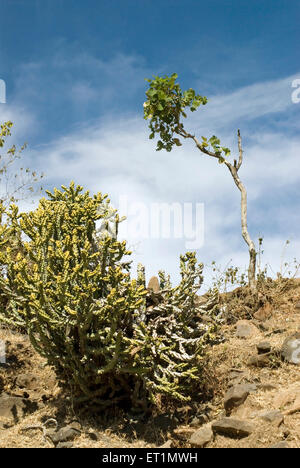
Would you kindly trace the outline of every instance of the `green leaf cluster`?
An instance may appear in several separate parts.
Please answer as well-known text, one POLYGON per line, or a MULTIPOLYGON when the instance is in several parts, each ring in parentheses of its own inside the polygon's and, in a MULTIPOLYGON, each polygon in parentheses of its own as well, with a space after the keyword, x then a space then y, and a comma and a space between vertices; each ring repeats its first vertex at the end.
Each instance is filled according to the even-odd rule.
POLYGON ((181 141, 173 135, 179 133, 181 126, 180 118, 187 116, 186 109, 194 111, 201 105, 207 104, 207 98, 196 94, 193 89, 182 91, 176 80, 178 76, 175 73, 170 76, 161 77, 157 76, 152 79, 145 80, 149 83, 149 88, 146 92, 147 99, 144 105, 144 119, 150 119, 149 127, 151 131, 149 139, 153 139, 156 133, 160 138, 157 144, 157 150, 165 149, 170 152, 174 145, 181 146, 181 141))
POLYGON ((230 154, 230 149, 226 147, 221 146, 220 139, 214 135, 209 139, 205 138, 207 137, 202 136, 202 148, 207 149, 214 153, 215 155, 219 157, 219 163, 224 163, 226 156, 227 158, 230 154))
MULTIPOLYGON (((147 100, 144 104, 144 119, 150 120, 149 126, 150 132, 149 138, 152 139, 157 135, 159 138, 156 149, 158 151, 164 149, 169 152, 176 146, 182 146, 179 136, 186 138, 187 136, 182 121, 182 117, 187 118, 186 110, 188 109, 192 112, 196 111, 200 105, 207 105, 208 99, 198 94, 191 88, 183 92, 180 86, 176 81, 179 76, 175 73, 170 76, 161 77, 157 76, 152 79, 145 79, 149 83, 149 87, 146 93, 147 100)), ((218 158, 219 163, 223 163, 226 157, 230 155, 230 150, 226 147, 221 146, 220 141, 214 134, 210 139, 202 137, 201 149, 213 151, 218 158)))

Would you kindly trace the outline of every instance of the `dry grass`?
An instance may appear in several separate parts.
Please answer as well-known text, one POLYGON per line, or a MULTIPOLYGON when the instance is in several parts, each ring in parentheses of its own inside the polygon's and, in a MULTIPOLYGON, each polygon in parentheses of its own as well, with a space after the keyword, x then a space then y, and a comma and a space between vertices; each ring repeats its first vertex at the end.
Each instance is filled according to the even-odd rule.
MULTIPOLYGON (((240 448, 267 447, 273 445, 285 438, 291 447, 300 448, 300 411, 284 415, 284 422, 279 428, 270 424, 264 424, 254 416, 260 411, 278 409, 284 413, 293 405, 293 398, 288 399, 281 405, 277 404, 281 396, 295 393, 300 396, 300 375, 299 368, 290 364, 282 362, 280 358, 276 356, 276 350, 280 350, 283 343, 286 338, 300 329, 300 309, 296 309, 295 305, 300 299, 300 280, 292 280, 286 282, 280 280, 265 290, 265 296, 272 304, 272 317, 262 324, 255 322, 258 327, 258 331, 253 337, 246 339, 240 339, 235 336, 235 324, 224 327, 224 333, 227 339, 225 343, 213 347, 210 352, 210 358, 215 368, 223 389, 223 393, 216 404, 216 409, 213 416, 216 420, 220 416, 224 416, 223 397, 227 389, 228 375, 232 369, 238 369, 246 372, 243 381, 257 384, 258 391, 250 395, 242 406, 233 411, 232 416, 253 421, 257 428, 253 434, 245 439, 237 440, 221 436, 217 436, 210 447, 231 447, 240 448), (263 340, 268 340, 275 351, 275 356, 270 366, 264 368, 248 367, 249 356, 256 354, 256 345, 263 340), (275 388, 271 390, 260 389, 260 385, 269 385, 275 388)), ((235 297, 232 302, 237 303, 235 297)))
MULTIPOLYGON (((267 300, 272 306, 272 317, 262 324, 256 321, 257 331, 250 339, 238 339, 235 335, 235 321, 239 318, 249 318, 249 311, 256 312, 250 306, 249 293, 245 290, 238 290, 223 298, 226 305, 231 311, 229 324, 224 326, 222 331, 226 339, 224 343, 210 347, 209 356, 207 396, 214 387, 214 397, 208 402, 203 401, 203 411, 208 408, 210 420, 214 420, 224 415, 223 401, 232 370, 239 370, 243 372, 242 382, 250 382, 257 384, 257 391, 249 396, 242 406, 233 411, 232 416, 252 421, 257 429, 251 436, 239 440, 218 436, 209 444, 210 448, 231 448, 268 447, 285 439, 291 447, 300 448, 300 410, 289 414, 289 410, 297 403, 298 393, 300 399, 300 376, 299 367, 284 363, 275 355, 270 366, 263 368, 248 367, 249 356, 256 354, 256 345, 263 340, 269 340, 274 350, 279 350, 285 338, 300 329, 300 309, 296 309, 295 305, 300 299, 300 280, 280 280, 264 286, 256 303, 257 308, 267 300), (258 411, 278 409, 284 413, 284 422, 280 427, 262 422, 257 416, 258 411), (263 385, 270 385, 267 390, 263 385)), ((75 419, 81 423, 82 434, 74 440, 74 447, 121 448, 159 447, 169 438, 174 438, 174 445, 180 447, 188 446, 188 442, 176 439, 172 430, 176 425, 189 424, 196 410, 199 414, 200 407, 192 404, 169 411, 181 416, 170 423, 167 415, 158 415, 144 420, 116 411, 100 415, 76 413, 57 384, 54 372, 32 348, 26 336, 2 328, 0 338, 8 343, 9 366, 5 368, 0 366, 0 390, 15 395, 22 396, 22 389, 16 387, 16 377, 28 372, 33 373, 38 377, 39 388, 28 392, 30 398, 38 402, 41 409, 19 421, 15 426, 0 429, 0 448, 9 447, 39 447, 43 448, 54 446, 49 440, 45 440, 41 429, 23 430, 26 426, 43 424, 48 418, 56 418, 60 427, 75 419), (91 440, 91 431, 98 440, 91 440)))

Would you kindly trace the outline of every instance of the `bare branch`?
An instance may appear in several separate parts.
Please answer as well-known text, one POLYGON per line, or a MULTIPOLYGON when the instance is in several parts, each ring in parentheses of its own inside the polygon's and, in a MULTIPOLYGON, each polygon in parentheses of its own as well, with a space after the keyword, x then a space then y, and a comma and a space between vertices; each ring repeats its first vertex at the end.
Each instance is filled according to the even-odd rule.
POLYGON ((215 153, 208 150, 202 145, 200 143, 197 138, 193 135, 187 132, 183 129, 181 129, 181 131, 180 135, 184 137, 184 138, 188 138, 192 139, 195 143, 198 149, 205 154, 215 158, 220 159, 220 155, 218 155, 215 153))
POLYGON ((239 161, 237 167, 237 171, 239 170, 242 164, 243 158, 242 142, 241 138, 240 131, 238 128, 238 140, 239 156, 239 161))
MULTIPOLYGON (((241 220, 242 236, 248 246, 249 250, 250 260, 248 274, 250 288, 255 289, 255 280, 256 258, 256 250, 255 245, 249 234, 247 223, 247 194, 246 189, 240 179, 238 175, 238 171, 242 165, 243 159, 242 141, 241 139, 240 130, 238 130, 238 138, 239 158, 238 163, 235 159, 233 166, 229 161, 225 160, 224 162, 231 174, 235 183, 239 190, 241 194, 241 220)), ((208 150, 202 146, 194 135, 190 134, 183 129, 181 129, 181 136, 193 139, 198 149, 203 153, 215 158, 220 159, 219 155, 208 150)))

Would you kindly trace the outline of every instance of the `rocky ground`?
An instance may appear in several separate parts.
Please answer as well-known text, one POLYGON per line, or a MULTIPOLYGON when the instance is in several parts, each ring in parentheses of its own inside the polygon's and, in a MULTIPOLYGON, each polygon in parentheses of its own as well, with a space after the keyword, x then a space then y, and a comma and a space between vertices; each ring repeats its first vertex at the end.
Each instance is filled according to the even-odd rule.
POLYGON ((0 339, 6 342, 6 363, 2 363, 0 354, 0 448, 9 447, 95 447, 99 448, 128 447, 195 447, 218 448, 300 448, 300 280, 291 280, 287 282, 279 282, 264 294, 263 305, 256 310, 251 310, 251 304, 238 292, 225 295, 224 303, 231 318, 222 330, 225 339, 222 343, 212 347, 209 352, 214 394, 200 405, 185 405, 165 414, 160 414, 144 420, 133 415, 116 412, 102 415, 85 415, 76 413, 57 384, 53 371, 32 348, 26 336, 6 329, 0 329, 0 339))

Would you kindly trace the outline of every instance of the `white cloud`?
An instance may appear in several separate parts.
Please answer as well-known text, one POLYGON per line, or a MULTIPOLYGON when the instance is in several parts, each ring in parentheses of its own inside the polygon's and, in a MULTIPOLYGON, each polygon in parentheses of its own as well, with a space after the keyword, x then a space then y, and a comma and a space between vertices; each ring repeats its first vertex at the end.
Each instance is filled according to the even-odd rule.
POLYGON ((130 55, 118 54, 105 60, 64 46, 55 51, 53 55, 45 57, 42 62, 26 62, 19 65, 15 72, 15 87, 14 100, 26 104, 40 114, 41 120, 48 116, 44 113, 46 106, 49 112, 59 108, 64 111, 67 106, 74 110, 69 117, 70 121, 76 116, 80 118, 86 118, 85 110, 89 108, 90 114, 101 110, 108 113, 112 108, 116 113, 122 102, 128 104, 143 88, 145 83, 144 78, 152 74, 142 57, 134 54, 130 55))
POLYGON ((245 119, 249 121, 253 119, 274 113, 283 112, 296 105, 292 102, 292 94, 293 90, 292 86, 293 80, 300 76, 300 71, 299 74, 282 79, 253 84, 239 89, 227 95, 216 95, 210 98, 208 104, 202 108, 195 120, 195 125, 201 125, 207 126, 207 122, 211 122, 210 126, 218 127, 222 128, 245 119))
MULTIPOLYGON (((153 202, 205 202, 205 245, 198 251, 199 260, 208 263, 215 260, 224 266, 231 258, 234 265, 245 266, 248 261, 247 249, 240 235, 240 195, 226 167, 201 154, 190 141, 184 142, 184 146, 169 153, 155 151, 153 140, 149 141, 146 125, 141 116, 106 116, 91 125, 84 125, 56 140, 40 146, 31 152, 36 168, 45 172, 47 188, 67 184, 72 180, 90 190, 106 192, 111 196, 113 203, 117 205, 120 195, 127 195, 130 201, 141 201, 148 205, 153 202)), ((298 153, 300 138, 297 133, 287 136, 278 127, 268 128, 256 128, 254 133, 252 120, 264 116, 267 125, 268 115, 277 112, 289 118, 294 108, 289 95, 293 76, 285 79, 266 83, 260 83, 237 90, 229 95, 215 96, 205 108, 189 117, 187 121, 201 135, 218 130, 222 141, 236 149, 236 139, 232 129, 239 120, 243 118, 243 128, 245 157, 241 175, 247 186, 249 198, 249 228, 255 239, 265 231, 265 256, 277 270, 280 262, 280 247, 289 236, 284 227, 272 233, 272 218, 267 217, 277 209, 269 194, 276 191, 276 204, 280 203, 279 190, 283 191, 299 184, 298 153), (257 229, 257 219, 264 221, 257 229)), ((185 251, 185 239, 179 240, 141 240, 136 249, 135 260, 145 263, 149 277, 160 269, 170 271, 175 279, 179 278, 179 254, 185 251)), ((89 62, 113 80, 125 70, 131 91, 134 92, 136 62, 125 57, 115 61, 111 59, 110 66, 85 56, 85 63, 89 62)), ((89 83, 83 82, 74 84, 74 96, 83 98, 87 90, 91 100, 98 91, 89 83)), ((285 218, 292 217, 299 226, 295 212, 298 208, 298 200, 290 198, 287 205, 279 207, 279 212, 284 213, 285 218)), ((299 250, 296 238, 290 247, 290 257, 296 256, 299 250)), ((11 120, 24 121, 11 108, 11 120)), ((116 82, 106 92, 116 93, 116 82)), ((27 126, 35 117, 26 116, 27 126)), ((129 239, 129 243, 134 245, 138 243, 136 239, 129 239)))
MULTIPOLYGON (((8 121, 12 121, 14 124, 12 132, 13 132, 14 143, 24 137, 28 133, 32 134, 34 129, 37 124, 36 118, 34 114, 28 111, 25 106, 20 105, 16 105, 0 104, 0 122, 1 124, 8 121)), ((23 140, 21 144, 25 142, 23 140)))

